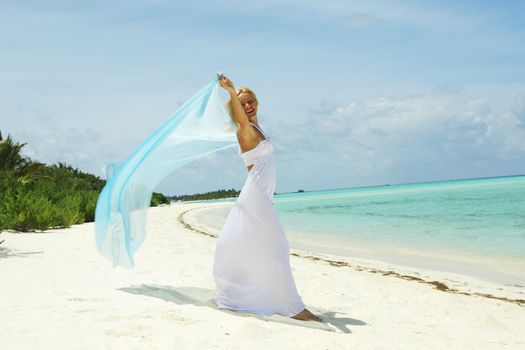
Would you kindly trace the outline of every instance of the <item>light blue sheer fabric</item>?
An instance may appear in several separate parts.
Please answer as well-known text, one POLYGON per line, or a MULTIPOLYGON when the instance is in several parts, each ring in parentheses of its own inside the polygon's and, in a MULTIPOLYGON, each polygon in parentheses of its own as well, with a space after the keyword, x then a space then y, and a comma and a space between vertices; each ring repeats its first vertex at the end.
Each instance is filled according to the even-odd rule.
POLYGON ((153 190, 161 180, 176 170, 196 159, 214 152, 237 145, 235 134, 235 127, 219 96, 218 77, 199 91, 176 111, 133 152, 130 157, 121 164, 107 166, 107 183, 99 195, 95 215, 95 231, 97 248, 100 253, 112 262, 113 266, 118 265, 129 268, 134 266, 133 256, 146 237, 146 218, 153 190))

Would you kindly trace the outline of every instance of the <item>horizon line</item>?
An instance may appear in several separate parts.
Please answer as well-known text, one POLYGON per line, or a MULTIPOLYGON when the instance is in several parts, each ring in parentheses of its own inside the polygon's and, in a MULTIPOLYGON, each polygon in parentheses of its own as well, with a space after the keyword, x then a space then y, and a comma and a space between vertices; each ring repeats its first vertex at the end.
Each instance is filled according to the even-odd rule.
POLYGON ((408 185, 427 183, 445 182, 454 181, 477 180, 498 178, 513 177, 525 176, 525 174, 516 174, 512 175, 487 176, 483 177, 462 178, 439 180, 410 182, 390 184, 372 185, 362 186, 348 187, 344 187, 321 189, 306 190, 300 189, 293 192, 283 192, 277 193, 277 195, 286 194, 292 194, 306 192, 317 192, 337 190, 366 188, 375 187, 393 186, 408 185))

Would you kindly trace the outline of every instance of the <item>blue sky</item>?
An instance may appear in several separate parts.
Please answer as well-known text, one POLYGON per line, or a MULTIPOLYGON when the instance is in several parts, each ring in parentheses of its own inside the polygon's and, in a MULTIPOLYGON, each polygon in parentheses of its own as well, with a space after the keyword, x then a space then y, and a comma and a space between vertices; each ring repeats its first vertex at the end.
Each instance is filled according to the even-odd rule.
MULTIPOLYGON (((60 161, 102 176, 105 164, 125 159, 166 117, 221 70, 238 86, 248 85, 256 91, 260 100, 259 121, 274 142, 278 169, 278 192, 437 180, 525 173, 525 3, 521 1, 272 1, 165 1, 161 0, 95 1, 0 1, 0 92, 0 130, 27 144, 25 153, 34 159, 51 163, 60 161)), ((236 151, 231 149, 185 167, 159 184, 159 190, 171 195, 242 186, 247 173, 236 151)))

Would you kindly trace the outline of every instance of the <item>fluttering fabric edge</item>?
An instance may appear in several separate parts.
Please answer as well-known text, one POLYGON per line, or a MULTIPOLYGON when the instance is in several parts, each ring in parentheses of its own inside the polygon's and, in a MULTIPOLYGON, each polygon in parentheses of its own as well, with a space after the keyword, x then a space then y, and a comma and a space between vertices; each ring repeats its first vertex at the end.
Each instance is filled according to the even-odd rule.
POLYGON ((95 234, 97 250, 115 266, 130 268, 134 266, 134 255, 146 237, 146 218, 153 191, 161 180, 183 166, 199 158, 224 149, 235 146, 237 142, 232 121, 220 98, 217 78, 202 88, 171 115, 140 145, 132 153, 124 162, 108 167, 107 181, 98 198, 95 213, 95 234))

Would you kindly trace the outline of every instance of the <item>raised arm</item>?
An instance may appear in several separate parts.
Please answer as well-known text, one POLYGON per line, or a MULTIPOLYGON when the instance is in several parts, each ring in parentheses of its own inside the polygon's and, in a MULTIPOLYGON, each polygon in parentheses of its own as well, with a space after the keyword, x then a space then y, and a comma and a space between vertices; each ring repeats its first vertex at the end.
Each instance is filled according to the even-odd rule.
POLYGON ((249 120, 241 104, 234 87, 233 84, 229 78, 223 76, 220 82, 220 86, 227 90, 230 96, 231 106, 234 120, 238 123, 241 130, 249 130, 250 126, 249 125, 249 120))

